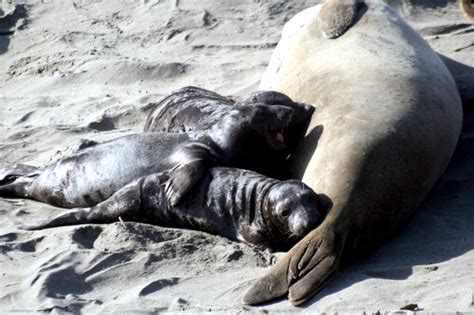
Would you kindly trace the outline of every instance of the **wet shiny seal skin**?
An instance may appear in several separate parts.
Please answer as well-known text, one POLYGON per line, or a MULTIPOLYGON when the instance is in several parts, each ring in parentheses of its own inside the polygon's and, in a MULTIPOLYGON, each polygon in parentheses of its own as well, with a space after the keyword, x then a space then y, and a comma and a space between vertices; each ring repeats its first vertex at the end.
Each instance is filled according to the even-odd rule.
POLYGON ((123 187, 106 200, 93 207, 74 209, 37 225, 26 227, 28 229, 39 229, 67 225, 90 223, 107 223, 117 221, 119 217, 123 220, 149 223, 161 226, 194 229, 220 235, 235 241, 242 241, 263 249, 276 249, 287 248, 301 238, 321 221, 322 215, 318 196, 308 187, 298 180, 279 181, 251 171, 232 168, 211 168, 193 187, 178 205, 171 207, 167 201, 165 186, 169 178, 168 172, 157 173, 143 177, 123 187))
POLYGON ((261 167, 257 167, 256 170, 266 175, 279 178, 287 177, 285 161, 291 151, 303 136, 314 109, 311 105, 293 102, 289 97, 281 93, 272 91, 257 91, 246 96, 236 103, 230 99, 208 90, 192 86, 188 86, 178 90, 154 105, 153 109, 148 116, 144 128, 144 132, 186 132, 196 130, 209 130, 231 112, 240 112, 244 117, 247 111, 262 108, 273 111, 278 115, 284 112, 282 108, 287 108, 293 110, 292 118, 283 130, 275 130, 273 137, 279 137, 285 145, 285 150, 281 150, 278 155, 274 154, 262 163, 261 167))
POLYGON ((173 169, 173 173, 167 185, 167 194, 171 204, 176 204, 210 166, 224 166, 254 169, 284 147, 274 131, 284 129, 291 118, 292 110, 287 108, 268 108, 252 107, 244 111, 231 111, 214 125, 205 133, 200 132, 178 133, 149 133, 129 135, 81 149, 49 166, 43 172, 24 165, 13 167, 2 172, 3 176, 0 180, 0 197, 19 197, 28 198, 67 208, 91 206, 106 199, 123 186, 145 175, 173 169))
POLYGON ((459 136, 462 122, 462 107, 458 90, 449 71, 429 46, 409 25, 381 0, 367 0, 359 6, 355 24, 338 39, 327 39, 318 30, 320 6, 312 7, 298 14, 285 25, 281 39, 275 50, 259 88, 279 91, 299 102, 318 104, 317 114, 313 116, 302 145, 297 148, 290 162, 294 175, 320 194, 326 195, 331 203, 324 221, 300 241, 247 292, 243 301, 249 304, 257 304, 288 295, 289 301, 295 305, 302 304, 327 285, 341 267, 387 240, 401 227, 420 204, 444 171, 452 155, 459 136))
POLYGON ((288 148, 287 152, 288 156, 299 143, 303 137, 313 114, 315 110, 314 104, 312 105, 303 103, 295 102, 285 94, 279 92, 268 90, 261 90, 250 93, 246 95, 235 104, 238 106, 259 104, 272 105, 285 106, 293 109, 293 116, 284 134, 288 148))

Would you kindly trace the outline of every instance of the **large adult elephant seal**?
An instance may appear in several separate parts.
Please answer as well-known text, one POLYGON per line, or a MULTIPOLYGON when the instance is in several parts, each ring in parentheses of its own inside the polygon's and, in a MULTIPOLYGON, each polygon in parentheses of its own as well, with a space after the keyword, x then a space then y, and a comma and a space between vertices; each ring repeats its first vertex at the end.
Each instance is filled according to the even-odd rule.
POLYGON ((308 186, 329 197, 332 203, 324 222, 299 242, 261 279, 254 285, 244 298, 245 303, 256 304, 289 294, 290 302, 297 305, 306 301, 323 288, 340 267, 391 237, 420 204, 430 189, 444 171, 456 145, 462 122, 462 108, 458 90, 447 68, 424 40, 389 7, 380 0, 367 0, 364 7, 358 11, 357 22, 342 36, 336 39, 326 39, 319 30, 318 19, 321 6, 312 7, 298 14, 285 25, 282 36, 263 78, 260 88, 281 91, 297 101, 318 104, 318 115, 314 115, 302 144, 292 160, 292 169, 308 186))
POLYGON ((120 218, 129 221, 143 222, 168 227, 195 229, 223 236, 235 241, 242 241, 263 249, 278 249, 287 248, 303 237, 321 221, 322 215, 318 197, 311 189, 298 180, 279 181, 251 171, 232 168, 211 168, 192 188, 178 205, 172 206, 168 203, 165 186, 169 178, 169 172, 157 173, 143 177, 123 187, 106 200, 91 208, 74 209, 37 225, 26 227, 30 229, 39 229, 67 225, 90 223, 107 223, 116 221, 120 218))
POLYGON ((134 180, 146 175, 172 169, 173 173, 167 184, 168 201, 175 205, 210 166, 227 166, 251 169, 257 164, 260 158, 265 159, 271 158, 272 153, 283 149, 285 144, 281 142, 281 134, 291 118, 292 110, 285 107, 275 107, 263 108, 253 107, 244 112, 240 111, 230 112, 212 127, 208 132, 172 133, 150 133, 129 135, 82 149, 54 163, 41 172, 23 165, 1 172, 0 184, 0 196, 29 198, 65 208, 91 206, 106 199, 119 189, 134 180))

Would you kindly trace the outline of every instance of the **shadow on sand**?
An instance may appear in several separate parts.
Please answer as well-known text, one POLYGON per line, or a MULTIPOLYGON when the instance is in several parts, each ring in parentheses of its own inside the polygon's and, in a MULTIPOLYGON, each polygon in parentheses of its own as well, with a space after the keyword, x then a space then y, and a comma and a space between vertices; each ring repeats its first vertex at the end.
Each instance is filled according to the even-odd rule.
POLYGON ((24 5, 18 4, 14 8, 10 13, 4 15, 2 11, 0 11, 0 55, 5 53, 8 49, 10 42, 10 36, 14 34, 17 29, 21 29, 26 26, 27 11, 24 5))

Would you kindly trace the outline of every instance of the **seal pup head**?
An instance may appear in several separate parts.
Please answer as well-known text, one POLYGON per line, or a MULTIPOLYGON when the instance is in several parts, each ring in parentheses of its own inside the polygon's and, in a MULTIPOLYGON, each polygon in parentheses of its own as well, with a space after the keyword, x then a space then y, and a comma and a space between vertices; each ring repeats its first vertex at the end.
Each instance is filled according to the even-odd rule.
POLYGON ((283 106, 270 106, 263 104, 255 104, 247 106, 241 106, 241 112, 249 118, 249 126, 251 126, 253 131, 256 135, 263 136, 266 145, 272 150, 279 151, 286 149, 287 145, 284 135, 286 129, 291 121, 294 111, 293 109, 283 106))
POLYGON ((323 215, 322 206, 318 195, 309 187, 300 181, 296 180, 287 180, 279 183, 271 188, 267 195, 266 220, 271 231, 278 231, 273 234, 287 235, 288 246, 299 240, 318 225, 322 221, 323 215))
POLYGON ((315 107, 309 104, 294 102, 291 98, 284 94, 276 91, 268 90, 260 90, 251 93, 243 97, 240 101, 235 104, 238 106, 249 105, 261 103, 268 105, 275 105, 288 107, 293 109, 294 112, 285 137, 290 139, 291 144, 296 144, 296 142, 305 132, 310 119, 315 109, 315 107))
POLYGON ((292 118, 293 113, 293 109, 283 106, 270 106, 262 104, 252 104, 239 106, 229 112, 218 123, 213 126, 212 134, 213 139, 223 147, 238 148, 242 151, 242 144, 245 144, 246 148, 256 149, 265 151, 266 148, 272 151, 283 151, 287 146, 284 133, 292 118))

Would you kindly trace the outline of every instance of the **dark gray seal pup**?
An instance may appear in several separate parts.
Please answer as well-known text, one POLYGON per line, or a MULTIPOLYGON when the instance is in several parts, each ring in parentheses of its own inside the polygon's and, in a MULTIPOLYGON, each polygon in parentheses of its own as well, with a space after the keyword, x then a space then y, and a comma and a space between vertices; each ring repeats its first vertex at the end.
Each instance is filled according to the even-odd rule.
POLYGON ((272 105, 289 107, 294 111, 288 127, 283 135, 287 142, 288 146, 293 145, 304 133, 311 117, 314 111, 314 106, 307 104, 294 102, 289 97, 282 93, 274 91, 258 91, 250 93, 237 102, 214 92, 202 88, 191 86, 187 86, 174 92, 159 102, 155 104, 153 109, 148 116, 144 128, 144 132, 185 132, 198 129, 203 130, 209 129, 224 116, 233 110, 245 111, 246 108, 250 106, 272 105))
POLYGON ((243 111, 232 111, 218 122, 208 132, 172 133, 149 133, 129 135, 82 149, 54 163, 41 172, 24 166, 4 172, 4 180, 0 182, 0 196, 29 198, 65 208, 92 206, 106 199, 123 186, 143 176, 173 169, 173 173, 167 185, 167 193, 171 204, 178 203, 180 199, 193 184, 203 175, 207 168, 214 166, 228 166, 249 169, 271 158, 273 153, 285 148, 280 138, 282 131, 291 118, 292 110, 285 107, 250 107, 243 111))
POLYGON ((287 154, 291 154, 293 150, 300 142, 304 136, 312 116, 315 110, 315 105, 308 104, 299 102, 295 102, 285 94, 276 91, 268 90, 259 90, 246 95, 235 104, 238 106, 249 106, 259 104, 285 106, 293 109, 293 116, 284 134, 287 144, 287 154))
POLYGON ((321 221, 322 215, 318 196, 313 190, 298 180, 279 181, 248 170, 218 167, 210 169, 190 190, 178 205, 170 206, 167 200, 165 186, 169 179, 169 172, 162 172, 143 177, 123 187, 109 198, 93 207, 74 209, 37 225, 26 227, 26 229, 38 229, 87 223, 110 223, 119 220, 141 222, 168 227, 195 229, 226 237, 235 241, 242 241, 256 246, 261 249, 286 249, 300 239, 321 221))
POLYGON ((280 178, 287 178, 285 162, 292 150, 303 136, 314 110, 313 106, 306 104, 293 102, 290 98, 282 93, 271 91, 257 91, 246 96, 236 103, 230 99, 208 90, 192 86, 188 86, 174 92, 154 106, 145 123, 144 132, 185 132, 197 130, 208 130, 232 111, 244 112, 253 107, 285 107, 293 109, 293 114, 288 126, 282 134, 281 141, 286 143, 286 149, 281 151, 268 160, 263 161, 262 167, 255 170, 269 176, 280 178))

